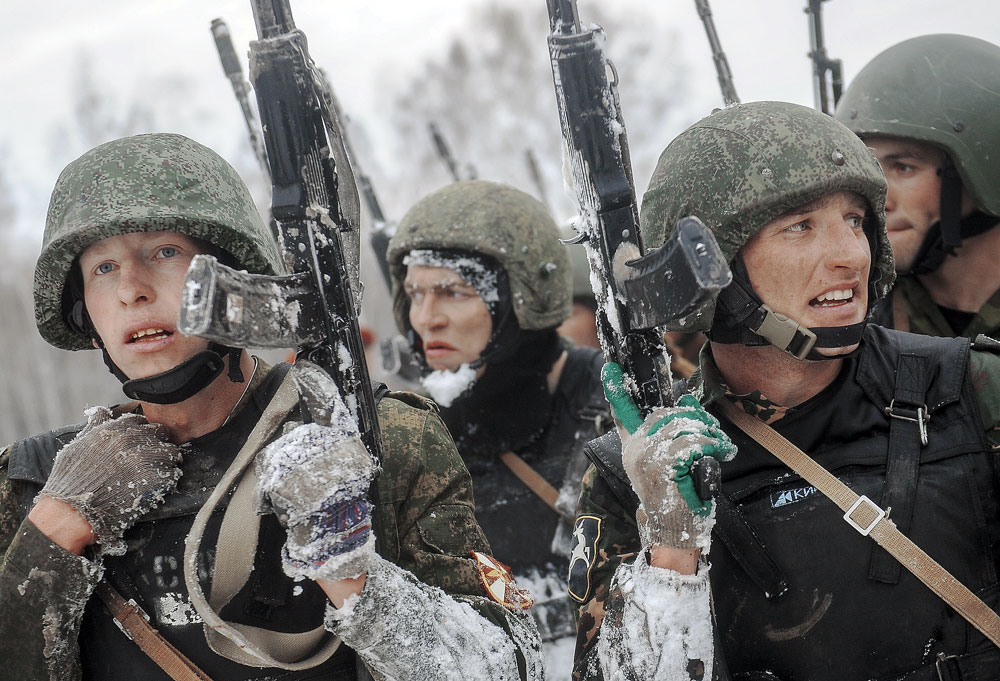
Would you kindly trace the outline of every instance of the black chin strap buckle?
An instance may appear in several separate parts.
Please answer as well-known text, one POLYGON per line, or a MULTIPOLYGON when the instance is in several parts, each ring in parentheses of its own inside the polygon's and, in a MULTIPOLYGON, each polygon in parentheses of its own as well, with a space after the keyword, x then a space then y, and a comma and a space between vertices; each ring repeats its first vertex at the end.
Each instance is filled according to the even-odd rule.
POLYGON ((762 304, 759 309, 764 312, 763 319, 757 328, 753 328, 752 331, 769 341, 773 345, 799 360, 805 360, 817 341, 817 335, 810 329, 802 326, 787 316, 773 311, 767 304, 762 304))
POLYGON ((131 399, 157 404, 174 404, 185 400, 210 384, 225 368, 224 358, 215 352, 207 350, 195 355, 172 369, 153 376, 125 381, 122 387, 124 393, 131 399))

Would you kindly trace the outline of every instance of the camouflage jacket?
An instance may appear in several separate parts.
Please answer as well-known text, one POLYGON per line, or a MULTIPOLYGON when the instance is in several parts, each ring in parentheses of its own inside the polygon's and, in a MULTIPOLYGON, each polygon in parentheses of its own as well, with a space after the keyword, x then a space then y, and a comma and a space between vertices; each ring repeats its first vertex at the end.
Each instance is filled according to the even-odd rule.
MULTIPOLYGON (((951 337, 956 335, 941 311, 917 276, 909 275, 899 277, 888 297, 879 303, 875 318, 877 323, 894 328, 920 334, 951 337)), ((968 325, 959 335, 972 339, 980 334, 995 337, 1000 333, 1000 291, 996 291, 981 308, 968 325)))
MULTIPOLYGON (((486 628, 500 635, 490 648, 514 653, 520 678, 541 678, 538 635, 528 612, 507 608, 486 596, 482 581, 483 573, 470 552, 490 553, 489 545, 475 520, 470 478, 432 403, 407 393, 390 393, 379 402, 378 412, 386 445, 378 482, 379 504, 376 510, 381 554, 386 561, 377 563, 361 596, 353 605, 354 620, 341 620, 336 631, 345 643, 332 659, 338 661, 324 678, 355 678, 355 664, 350 645, 376 678, 383 678, 386 658, 405 658, 406 651, 384 649, 398 623, 399 613, 413 607, 430 610, 429 617, 447 619, 435 609, 471 605, 486 628)), ((67 553, 50 542, 23 515, 24 482, 9 477, 13 446, 0 453, 0 551, 6 551, 0 577, 0 656, 6 662, 0 678, 72 681, 91 677, 87 660, 94 646, 110 646, 141 657, 120 632, 101 623, 109 620, 91 591, 102 576, 102 563, 67 553)), ((203 645, 183 651, 198 664, 224 678, 301 678, 297 674, 240 665, 218 657, 203 645)), ((134 537, 176 519, 144 518, 125 535, 130 548, 120 565, 134 568, 134 537)), ((153 623, 168 640, 186 628, 176 623, 176 614, 146 604, 153 623)), ((243 418, 240 446, 265 406, 255 402, 257 383, 233 422, 243 418)), ((153 579, 178 581, 158 560, 130 576, 134 585, 153 579)), ((289 613, 288 618, 323 622, 325 604, 289 613)), ((200 457, 185 456, 183 477, 202 482, 213 477, 193 469, 200 457)), ((298 595, 318 587, 311 582, 287 582, 288 593, 298 595)), ((270 579, 283 580, 277 561, 263 559, 253 569, 272 564, 270 579)), ((174 496, 199 499, 198 490, 184 489, 183 481, 174 496)), ((200 617, 180 623, 201 633, 200 617)), ((71 440, 77 428, 56 432, 64 440, 71 440)), ((427 632, 409 632, 414 643, 427 632)), ((258 541, 258 555, 265 544, 263 531, 258 541)), ((420 655, 424 647, 413 645, 413 652, 420 655)), ((269 546, 278 551, 284 539, 269 546)), ((184 642, 183 632, 171 641, 184 642)), ((147 678, 159 678, 156 668, 147 678)), ((303 606, 303 599, 293 601, 296 607, 303 606)), ((211 488, 199 498, 202 504, 211 488)))
MULTIPOLYGON (((646 627, 657 620, 656 608, 665 600, 681 605, 673 613, 688 612, 683 605, 691 600, 691 595, 701 587, 696 580, 665 579, 658 573, 677 574, 649 567, 641 544, 633 511, 638 502, 634 495, 628 499, 629 490, 624 494, 604 477, 592 464, 584 477, 578 511, 577 530, 578 547, 571 565, 570 587, 573 598, 581 604, 573 679, 593 681, 605 678, 598 652, 602 623, 606 615, 621 618, 623 612, 621 601, 628 601, 652 586, 672 591, 663 599, 653 599, 652 603, 639 604, 646 627), (630 595, 621 596, 626 590, 630 595)), ((983 456, 982 449, 1000 451, 1000 357, 997 353, 1000 344, 981 337, 968 354, 967 385, 975 403, 967 412, 974 415, 965 420, 980 428, 978 437, 980 444, 973 447, 987 474, 977 473, 982 477, 990 478, 982 483, 988 487, 1000 470, 995 456, 983 456)), ((758 391, 745 395, 733 395, 725 385, 712 358, 710 346, 706 344, 701 353, 699 372, 692 377, 689 386, 711 410, 710 405, 718 399, 734 400, 750 413, 780 429, 782 420, 795 413, 796 409, 785 408, 769 400, 758 391)), ((768 487, 759 488, 761 479, 780 481, 781 492, 787 487, 811 502, 789 507, 797 513, 808 516, 811 509, 819 508, 821 513, 830 513, 821 507, 830 503, 818 494, 814 497, 803 488, 803 481, 779 465, 762 474, 748 461, 738 454, 734 460, 723 465, 723 490, 726 491, 727 467, 743 466, 752 471, 757 470, 757 486, 745 485, 751 496, 744 496, 739 503, 756 503, 763 496, 764 501, 768 501, 768 487)), ((982 537, 991 537, 986 543, 995 542, 1000 532, 1000 520, 996 516, 996 491, 953 490, 957 505, 972 504, 985 504, 986 511, 978 522, 982 525, 975 530, 982 537), (963 501, 965 495, 970 495, 967 501, 963 501)), ((732 617, 732 608, 738 608, 742 597, 732 592, 733 585, 718 584, 716 571, 722 567, 729 570, 718 574, 732 575, 732 558, 726 557, 724 548, 719 555, 714 548, 720 542, 718 532, 720 528, 716 525, 711 556, 712 572, 712 591, 716 600, 716 606, 732 617)), ((722 646, 728 659, 733 649, 737 650, 736 658, 752 656, 755 639, 749 631, 746 640, 727 638, 722 631, 722 646)), ((774 606, 771 601, 766 601, 765 628, 777 630, 781 625, 782 609, 780 598, 774 606)), ((788 579, 777 588, 794 590, 805 586, 802 579, 794 580, 796 574, 789 570, 800 568, 799 563, 784 564, 788 579)), ((845 370, 832 386, 832 393, 826 397, 828 402, 836 400, 844 383, 851 380, 848 375, 856 364, 845 363, 845 370)), ((846 641, 839 646, 826 641, 827 648, 834 648, 840 655, 851 655, 851 643, 846 641)), ((996 585, 986 587, 976 583, 969 588, 986 588, 980 594, 988 602, 995 597, 996 585)), ((972 577, 960 567, 956 569, 949 562, 948 567, 961 579, 977 582, 979 573, 972 577)), ((654 632, 648 630, 649 640, 663 641, 664 651, 677 635, 657 637, 654 632)), ((826 431, 823 424, 812 422, 809 426, 822 443, 826 431)), ((803 677, 778 674, 759 677, 785 681, 801 681, 803 677)), ((724 664, 719 664, 719 650, 717 641, 715 678, 725 679, 724 664)), ((863 550, 850 560, 863 561, 867 568, 870 546, 862 546, 863 550)), ((944 611, 946 607, 927 592, 926 597, 930 602, 926 607, 944 611)), ((884 464, 875 467, 874 484, 881 485, 884 468, 884 464)), ((841 578, 846 580, 849 572, 854 572, 845 565, 839 565, 837 571, 841 578)), ((836 519, 830 520, 834 532, 841 532, 837 525, 844 525, 837 510, 836 519)), ((737 434, 729 423, 723 419, 723 428, 736 440, 737 434)), ((741 581, 736 589, 758 589, 752 582, 745 583, 741 581)), ((957 624, 953 621, 948 625, 964 631, 965 623, 959 619, 957 624)), ((760 607, 756 601, 747 601, 742 604, 747 609, 760 607)), ((830 562, 844 563, 842 556, 835 555, 828 558, 830 562)), ((798 621, 809 616, 808 611, 792 615, 798 621)), ((689 668, 692 679, 700 679, 698 670, 689 668)), ((975 549, 988 555, 992 550, 988 546, 975 549)), ((910 584, 913 578, 904 572, 903 583, 910 584)), ((737 668, 730 662, 730 672, 737 673, 745 670, 737 668)), ((995 565, 991 568, 987 565, 983 574, 995 573, 995 565)), ((934 655, 930 653, 930 672, 934 671, 934 655)), ((938 444, 944 444, 948 436, 938 436, 938 444)), ((808 542, 808 538, 800 534, 796 542, 808 542)), ((683 673, 684 663, 677 666, 684 679, 689 678, 683 673)), ((920 641, 919 645, 934 646, 933 642, 920 641)), ((858 486, 858 478, 849 481, 852 487, 858 486)), ((896 627, 903 637, 907 627, 896 627)), ((794 551, 804 553, 800 543, 794 551)), ((837 413, 834 406, 827 404, 832 413, 837 413)), ((948 535, 948 525, 940 534, 948 535)), ((806 638, 797 640, 811 640, 817 643, 818 639, 806 638)), ((916 600, 924 599, 925 595, 921 593, 916 600)), ((615 629, 626 626, 618 622, 615 629)), ((792 523, 788 523, 790 533, 797 531, 790 528, 792 523)), ((842 476, 841 469, 836 469, 838 476, 842 476)), ((916 589, 924 589, 917 582, 916 589)), ((859 581, 865 581, 862 572, 859 581)), ((634 631, 639 631, 642 627, 638 625, 634 631)), ((995 556, 986 562, 997 560, 995 556)), ((982 578, 988 583, 991 578, 982 578)), ((932 547, 924 546, 929 552, 932 547)), ((915 539, 919 545, 922 539, 915 539)), ((642 631, 637 636, 644 637, 642 631)), ((939 422, 938 427, 946 425, 939 422)))

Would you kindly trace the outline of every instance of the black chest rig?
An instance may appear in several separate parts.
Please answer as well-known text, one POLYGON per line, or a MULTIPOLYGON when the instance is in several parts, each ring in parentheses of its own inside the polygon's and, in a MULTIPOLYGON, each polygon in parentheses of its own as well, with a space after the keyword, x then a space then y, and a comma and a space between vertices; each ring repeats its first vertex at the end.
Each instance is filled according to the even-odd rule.
MULTIPOLYGON (((723 466, 723 492, 715 538, 728 533, 728 539, 713 543, 711 577, 719 635, 731 676, 789 681, 860 681, 870 679, 937 679, 940 667, 946 679, 994 678, 1000 667, 1000 654, 988 641, 883 550, 848 526, 837 507, 738 429, 725 427, 740 450, 736 458, 723 466)), ((892 510, 889 516, 909 537, 994 609, 999 604, 998 559, 1000 523, 995 462, 984 434, 968 374, 968 339, 941 339, 905 334, 872 326, 866 332, 861 352, 850 360, 833 386, 778 421, 773 427, 857 492, 892 510)))
MULTIPOLYGON (((175 492, 126 532, 127 554, 105 557, 105 578, 127 599, 134 599, 150 617, 150 623, 169 641, 213 679, 303 680, 308 679, 358 679, 354 652, 342 645, 329 660, 309 670, 297 671, 245 666, 218 655, 207 645, 201 619, 191 604, 183 573, 184 545, 196 515, 244 443, 287 372, 288 364, 277 365, 253 393, 250 402, 223 428, 184 445, 183 475, 175 492)), ((294 582, 283 573, 279 555, 286 535, 274 515, 263 516, 256 539, 253 577, 220 613, 226 621, 287 633, 306 631, 322 625, 328 598, 312 580, 294 582)), ((91 598, 85 610, 79 641, 84 679, 106 680, 139 679, 146 681, 169 681, 169 677, 122 631, 98 598, 91 598)), ((199 558, 199 578, 206 592, 210 587, 215 558, 214 551, 226 503, 221 504, 208 523, 199 558)), ((48 473, 59 444, 74 437, 78 427, 55 439, 45 435, 19 445, 34 453, 35 465, 44 476, 31 486, 37 492, 48 473), (45 437, 52 441, 53 446, 45 448, 45 437)))

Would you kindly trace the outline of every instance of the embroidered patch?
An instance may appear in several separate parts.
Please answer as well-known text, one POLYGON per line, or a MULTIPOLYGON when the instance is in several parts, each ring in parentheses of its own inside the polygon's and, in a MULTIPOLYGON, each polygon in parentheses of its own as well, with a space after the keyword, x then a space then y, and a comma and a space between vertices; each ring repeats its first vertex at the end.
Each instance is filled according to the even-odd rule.
POLYGON ((518 588, 508 567, 487 554, 471 551, 470 553, 475 560, 478 574, 481 583, 490 598, 511 610, 529 610, 535 602, 529 592, 518 588))
POLYGON ((770 494, 772 508, 777 508, 801 501, 811 496, 817 492, 816 488, 812 486, 792 489, 770 494))
POLYGON ((597 554, 597 544, 601 534, 602 519, 596 516, 588 515, 582 515, 577 518, 573 534, 573 549, 571 554, 568 575, 568 593, 575 600, 583 604, 589 596, 591 589, 591 572, 596 562, 597 554))

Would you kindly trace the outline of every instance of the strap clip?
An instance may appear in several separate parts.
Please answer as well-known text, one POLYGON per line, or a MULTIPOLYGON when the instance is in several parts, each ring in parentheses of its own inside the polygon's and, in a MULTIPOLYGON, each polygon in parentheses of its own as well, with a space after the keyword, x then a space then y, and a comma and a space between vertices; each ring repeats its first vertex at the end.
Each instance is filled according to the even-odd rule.
POLYGON ((896 399, 892 399, 889 406, 885 407, 884 412, 889 417, 917 423, 921 442, 924 447, 928 444, 928 438, 926 425, 930 418, 926 404, 922 404, 913 409, 904 409, 895 406, 896 399), (910 417, 907 413, 915 415, 910 417))
POLYGON ((132 614, 137 614, 150 623, 150 617, 139 605, 134 599, 130 599, 121 603, 121 608, 115 613, 113 613, 112 620, 115 624, 129 640, 134 641, 134 637, 127 629, 125 623, 132 614))
POLYGON ((856 529, 862 536, 868 536, 873 529, 881 520, 887 516, 887 513, 865 495, 858 496, 858 498, 843 516, 846 522, 856 529), (853 514, 863 505, 867 505, 862 515, 866 514, 870 517, 864 527, 855 520, 853 514))
POLYGON ((764 316, 759 326, 752 330, 779 348, 800 360, 804 360, 813 348, 817 340, 816 334, 808 328, 802 326, 787 316, 776 312, 766 304, 762 304, 759 309, 764 312, 764 316))
POLYGON ((955 655, 947 655, 942 652, 937 655, 935 662, 935 667, 939 681, 957 681, 962 678, 960 669, 957 661, 959 656, 955 655))

